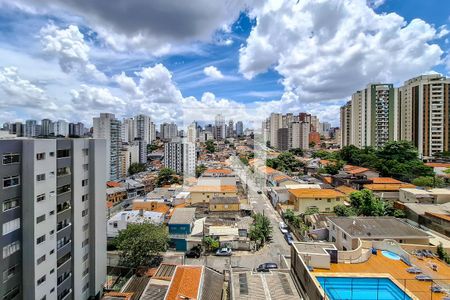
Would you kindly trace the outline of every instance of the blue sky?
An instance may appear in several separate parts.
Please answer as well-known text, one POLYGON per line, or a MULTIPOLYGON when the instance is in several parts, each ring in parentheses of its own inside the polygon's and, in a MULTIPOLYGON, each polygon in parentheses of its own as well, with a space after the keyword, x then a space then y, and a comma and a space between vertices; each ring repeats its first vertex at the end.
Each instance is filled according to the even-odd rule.
POLYGON ((234 0, 218 1, 194 0, 181 8, 171 1, 122 1, 122 11, 107 5, 107 1, 70 0, 63 4, 55 0, 22 0, 12 3, 0 0, 0 122, 49 117, 91 123, 92 117, 101 112, 112 112, 122 118, 142 113, 150 114, 155 122, 172 121, 188 123, 192 120, 212 121, 216 113, 223 113, 227 119, 242 120, 255 126, 271 112, 293 112, 308 111, 335 125, 339 123, 338 108, 358 89, 373 81, 391 82, 397 85, 411 77, 432 71, 448 75, 450 66, 449 52, 450 2, 435 0, 428 1, 372 0, 368 3, 364 0, 242 1, 234 0))

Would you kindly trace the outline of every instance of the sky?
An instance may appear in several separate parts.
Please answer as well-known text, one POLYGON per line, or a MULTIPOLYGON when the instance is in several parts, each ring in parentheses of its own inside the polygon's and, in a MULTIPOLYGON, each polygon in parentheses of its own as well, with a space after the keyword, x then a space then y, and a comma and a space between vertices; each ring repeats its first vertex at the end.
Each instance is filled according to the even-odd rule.
POLYGON ((92 124, 92 118, 102 112, 114 113, 119 118, 148 113, 156 123, 175 121, 182 126, 196 120, 204 123, 213 122, 216 114, 221 113, 227 120, 244 121, 245 126, 259 128, 261 123, 272 112, 311 113, 335 126, 339 126, 339 107, 347 101, 352 93, 372 82, 394 83, 397 87, 411 77, 436 72, 450 77, 450 1, 434 0, 226 0, 219 1, 203 0, 178 1, 170 0, 116 0, 113 5, 109 0, 18 0, 12 1, 0 0, 0 123, 45 118, 92 124))

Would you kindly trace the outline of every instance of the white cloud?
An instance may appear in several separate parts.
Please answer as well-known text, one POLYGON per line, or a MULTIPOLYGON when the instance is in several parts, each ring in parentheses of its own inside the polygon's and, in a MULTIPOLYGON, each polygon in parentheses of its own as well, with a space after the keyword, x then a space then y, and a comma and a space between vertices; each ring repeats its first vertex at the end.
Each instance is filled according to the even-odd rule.
POLYGON ((369 82, 378 81, 399 82, 429 70, 440 62, 442 51, 438 45, 430 43, 436 36, 436 30, 430 25, 419 19, 414 19, 408 25, 403 18, 395 13, 377 14, 367 5, 365 0, 303 0, 294 4, 290 0, 278 1, 267 1, 263 8, 251 12, 257 18, 256 25, 252 30, 245 46, 240 49, 240 70, 246 78, 250 79, 272 67, 282 76, 286 92, 292 91, 303 101, 320 101, 348 97, 354 91, 363 87, 369 82))
POLYGON ((49 24, 45 27, 41 28, 40 32, 41 42, 44 53, 57 57, 60 66, 63 72, 68 73, 80 73, 80 75, 102 82, 107 81, 107 77, 95 67, 96 66, 89 61, 89 56, 90 48, 84 40, 84 36, 76 25, 71 25, 64 29, 61 29, 53 24, 49 24))
POLYGON ((79 90, 71 90, 72 100, 72 104, 77 110, 82 111, 88 109, 93 109, 101 111, 106 109, 107 110, 115 110, 119 111, 125 108, 126 102, 118 97, 112 95, 109 89, 105 88, 96 87, 85 85, 81 85, 79 90))
POLYGON ((224 76, 218 68, 214 66, 208 66, 203 69, 204 74, 209 77, 215 79, 223 79, 224 77, 224 76))
POLYGON ((373 8, 377 8, 384 4, 386 0, 367 0, 367 4, 371 7, 373 8))
POLYGON ((450 32, 447 27, 446 25, 443 25, 439 27, 439 30, 437 34, 436 33, 436 38, 438 38, 439 39, 444 37, 448 35, 450 32))

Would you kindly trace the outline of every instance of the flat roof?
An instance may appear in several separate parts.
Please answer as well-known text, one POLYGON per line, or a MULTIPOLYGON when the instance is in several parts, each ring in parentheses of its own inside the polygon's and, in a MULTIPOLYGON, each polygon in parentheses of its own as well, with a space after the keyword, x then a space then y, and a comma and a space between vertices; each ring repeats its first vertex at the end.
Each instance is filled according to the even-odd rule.
POLYGON ((195 214, 196 208, 191 208, 181 207, 179 208, 174 208, 173 214, 172 215, 168 223, 169 224, 191 224, 195 219, 195 214))
POLYGON ((333 189, 293 189, 288 191, 297 198, 331 198, 342 197, 346 195, 334 189, 333 189))
POLYGON ((233 185, 224 185, 204 186, 200 186, 196 185, 198 186, 193 186, 189 188, 189 192, 233 192, 237 192, 237 187, 233 185))
POLYGON ((240 202, 238 197, 225 197, 215 196, 217 197, 213 197, 210 201, 210 204, 239 204, 240 202))
POLYGON ((297 184, 290 184, 284 185, 285 188, 290 189, 319 189, 321 188, 320 184, 314 184, 304 183, 301 183, 297 184))
POLYGON ((403 191, 416 195, 430 195, 431 197, 431 193, 428 191, 423 189, 413 188, 402 188, 399 190, 403 191))
POLYGON ((399 184, 366 184, 365 183, 364 188, 374 191, 398 191, 402 188, 414 188, 415 186, 416 185, 405 183, 401 183, 399 184))
POLYGON ((295 249, 296 249, 298 253, 303 253, 308 254, 306 253, 323 254, 327 254, 329 253, 324 250, 326 249, 330 249, 337 250, 337 249, 334 244, 330 243, 321 243, 317 242, 313 243, 301 242, 294 242, 293 245, 295 249))
POLYGON ((393 217, 328 217, 329 221, 339 227, 349 235, 355 238, 386 239, 390 238, 394 239, 417 238, 426 238, 430 236, 420 229, 398 219, 393 217))
POLYGON ((375 177, 373 178, 368 178, 368 180, 371 180, 373 184, 401 184, 402 182, 393 178, 389 177, 375 177))
POLYGON ((148 211, 132 210, 130 211, 123 211, 118 213, 109 219, 108 221, 117 221, 121 220, 124 215, 128 223, 141 223, 150 219, 160 219, 163 215, 164 214, 160 212, 150 211, 148 211))

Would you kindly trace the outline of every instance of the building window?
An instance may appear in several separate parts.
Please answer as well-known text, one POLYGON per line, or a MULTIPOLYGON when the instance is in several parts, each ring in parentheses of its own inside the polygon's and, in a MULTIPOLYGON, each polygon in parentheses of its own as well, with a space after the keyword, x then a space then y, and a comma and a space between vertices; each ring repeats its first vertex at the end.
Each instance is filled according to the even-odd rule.
POLYGON ((3 178, 3 188, 7 188, 17 186, 20 184, 20 179, 19 175, 15 175, 13 176, 8 176, 3 178))
POLYGON ((20 292, 19 286, 15 286, 6 292, 3 297, 3 300, 11 300, 16 299, 20 292))
POLYGON ((49 156, 52 157, 54 157, 55 152, 54 154, 54 152, 49 152, 49 156))
POLYGON ((38 224, 44 221, 45 221, 46 217, 44 213, 43 215, 37 217, 36 219, 36 223, 38 224))
POLYGON ((8 199, 4 201, 2 207, 3 205, 3 212, 19 207, 19 198, 11 198, 13 199, 8 199))
POLYGON ((89 153, 89 149, 88 148, 84 148, 83 150, 82 148, 83 155, 87 156, 89 153))
POLYGON ((7 258, 8 257, 16 252, 20 250, 20 241, 15 241, 3 247, 3 259, 7 258))
POLYGON ((83 187, 88 185, 88 179, 84 179, 83 181, 82 179, 82 185, 83 187))
POLYGON ((36 180, 39 181, 44 181, 45 179, 45 174, 39 174, 36 176, 36 180))
POLYGON ((83 256, 82 261, 84 262, 89 258, 89 254, 87 253, 83 256))
POLYGON ((346 241, 347 237, 345 233, 344 234, 343 232, 343 237, 346 241))
POLYGON ((39 300, 46 300, 46 295, 45 295, 39 300))
POLYGON ((53 210, 49 212, 49 214, 50 216, 55 214, 55 210, 53 210))
POLYGON ((89 272, 89 268, 87 268, 83 271, 82 276, 83 276, 87 275, 89 272))
POLYGON ((44 160, 45 158, 45 153, 37 153, 36 155, 36 159, 39 160, 44 160))
POLYGON ((84 217, 88 215, 88 209, 86 209, 82 211, 82 217, 84 217))
POLYGON ((57 175, 58 177, 71 174, 71 172, 70 167, 61 167, 63 168, 58 168, 57 171, 57 175))
POLYGON ((57 193, 58 195, 71 191, 71 186, 72 185, 68 184, 57 188, 57 193))
POLYGON ((44 281, 45 283, 46 277, 45 275, 43 276, 37 280, 37 285, 39 285, 43 283, 44 281))
POLYGON ((70 149, 64 149, 60 150, 57 150, 57 158, 63 158, 70 157, 70 149))
POLYGON ((10 221, 3 224, 3 235, 9 234, 10 233, 14 231, 19 229, 20 227, 20 218, 16 218, 16 219, 10 221))
POLYGON ((52 230, 48 233, 51 235, 53 235, 55 231, 56 230, 52 230))
POLYGON ((89 199, 89 195, 87 194, 83 195, 82 196, 82 202, 84 202, 88 200, 89 199))
POLYGON ((46 236, 44 235, 41 236, 36 239, 36 244, 40 244, 46 240, 46 236))
POLYGON ((84 171, 88 171, 89 169, 89 165, 87 164, 83 164, 83 169, 84 171))
POLYGON ((18 153, 5 153, 7 154, 3 154, 2 162, 4 166, 5 165, 20 163, 20 154, 18 153))
POLYGON ((43 255, 37 259, 37 263, 38 265, 45 261, 46 259, 46 255, 43 255))
POLYGON ((55 250, 53 248, 49 253, 50 255, 54 254, 55 250))
POLYGON ((88 245, 89 243, 89 239, 85 239, 82 243, 82 247, 84 247, 88 245))
POLYGON ((18 265, 14 265, 3 272, 3 282, 5 282, 7 281, 14 276, 18 271, 18 265))
POLYGON ((37 202, 41 202, 41 201, 45 200, 46 196, 45 194, 41 194, 37 196, 36 200, 37 202))
POLYGON ((82 230, 84 231, 88 230, 89 226, 89 223, 87 223, 83 225, 82 230))
POLYGON ((89 287, 89 282, 88 282, 83 286, 82 291, 83 292, 85 292, 89 287))
POLYGON ((50 291, 50 293, 53 293, 55 290, 55 288, 52 288, 50 291))
POLYGON ((52 274, 54 273, 55 269, 53 269, 55 268, 51 269, 49 273, 52 274))

